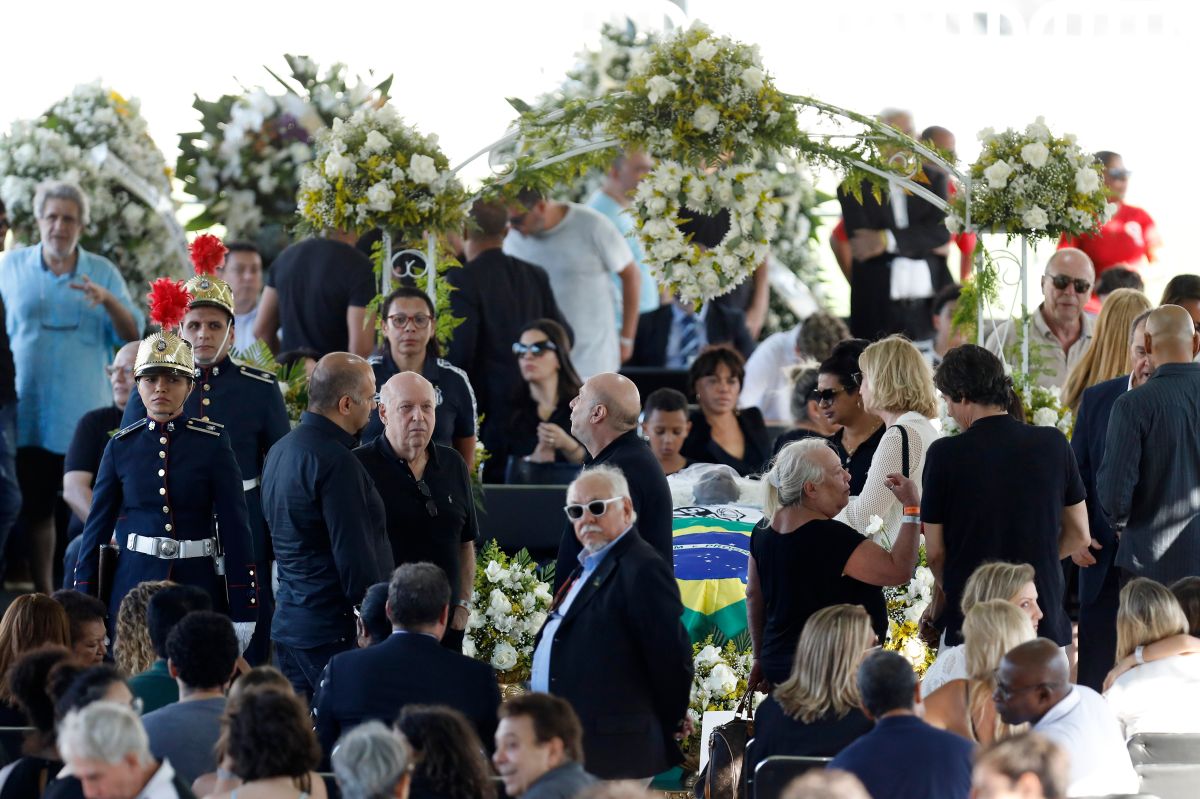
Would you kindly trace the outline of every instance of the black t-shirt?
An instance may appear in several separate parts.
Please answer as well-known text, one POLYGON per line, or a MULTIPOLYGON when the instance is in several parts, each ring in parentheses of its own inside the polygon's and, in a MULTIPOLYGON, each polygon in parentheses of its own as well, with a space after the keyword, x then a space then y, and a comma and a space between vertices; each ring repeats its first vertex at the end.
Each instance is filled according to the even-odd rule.
POLYGON ((1071 641, 1071 628, 1063 607, 1064 581, 1057 548, 1064 507, 1084 501, 1086 493, 1072 450, 1065 436, 1055 428, 1026 425, 1004 415, 981 418, 961 434, 934 441, 927 453, 923 476, 922 519, 927 523, 942 525, 946 555, 943 575, 946 606, 938 625, 943 626, 948 644, 961 644, 962 615, 960 604, 965 583, 977 566, 993 561, 1028 563, 1035 568, 1035 584, 1044 616, 1039 625, 1039 634, 1064 646, 1071 641))
POLYGON ((422 492, 407 463, 398 457, 385 436, 379 436, 374 442, 357 448, 354 452, 374 482, 385 506, 387 531, 395 566, 423 561, 435 564, 445 572, 450 583, 452 607, 459 597, 459 553, 461 544, 476 541, 478 528, 473 497, 465 461, 454 449, 434 444, 429 445, 429 457, 422 479, 430 492, 428 497, 422 492), (437 515, 431 515, 426 505, 431 497, 436 507, 437 515))
POLYGON ((860 444, 852 455, 848 453, 842 444, 844 429, 839 430, 828 439, 834 447, 845 469, 850 472, 850 496, 857 496, 861 493, 866 481, 870 466, 877 448, 886 430, 886 425, 881 425, 874 434, 860 444))
POLYGON ((759 474, 764 471, 771 457, 770 440, 761 411, 757 407, 742 408, 737 413, 738 424, 743 434, 745 444, 742 458, 737 458, 726 451, 713 439, 711 428, 702 410, 695 410, 688 416, 693 427, 680 449, 680 454, 696 462, 723 464, 731 467, 741 476, 746 477, 759 474))
POLYGON ((751 541, 751 552, 757 569, 765 607, 765 623, 759 659, 766 678, 776 684, 783 682, 791 672, 795 650, 802 628, 809 617, 822 608, 841 603, 862 605, 870 614, 873 628, 881 641, 885 639, 888 627, 885 601, 881 587, 869 585, 842 573, 853 551, 867 539, 849 526, 836 520, 813 520, 784 535, 762 523, 753 530, 751 541))
POLYGON ((758 763, 772 756, 834 757, 851 743, 874 728, 874 723, 857 708, 853 708, 839 718, 830 714, 808 723, 791 718, 773 696, 769 696, 757 709, 754 718, 754 734, 753 761, 746 763, 746 772, 752 774, 758 763))
MULTIPOLYGON (((444 359, 428 355, 420 373, 435 387, 436 404, 433 442, 451 447, 455 439, 469 438, 476 435, 477 412, 474 392, 465 372, 444 359)), ((376 380, 376 390, 381 391, 385 383, 399 371, 386 345, 379 348, 369 358, 376 380)), ((367 427, 361 433, 360 439, 363 444, 369 444, 382 434, 384 427, 377 408, 372 411, 367 427)))
POLYGON ((279 317, 282 334, 281 349, 285 351, 302 348, 314 349, 320 355, 348 349, 349 341, 346 317, 348 307, 366 307, 377 293, 373 267, 369 258, 352 246, 331 239, 311 238, 291 245, 280 254, 269 270, 266 283, 277 291, 279 317))
MULTIPOLYGON (((105 448, 113 433, 121 428, 122 411, 114 405, 88 411, 78 422, 64 460, 63 472, 79 471, 91 473, 93 477, 91 483, 94 488, 95 480, 105 448)), ((76 516, 72 514, 68 530, 68 540, 82 532, 83 522, 76 516)))

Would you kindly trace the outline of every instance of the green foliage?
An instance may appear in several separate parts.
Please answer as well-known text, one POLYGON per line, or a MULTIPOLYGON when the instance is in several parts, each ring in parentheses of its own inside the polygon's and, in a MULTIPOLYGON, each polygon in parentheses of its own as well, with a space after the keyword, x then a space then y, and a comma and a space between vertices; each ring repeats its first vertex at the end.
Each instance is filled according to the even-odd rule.
POLYGON ((300 416, 308 407, 308 379, 305 364, 301 361, 293 364, 289 367, 278 363, 266 344, 258 339, 249 349, 235 353, 237 359, 249 365, 274 373, 284 393, 284 398, 289 418, 294 425, 299 423, 300 416))

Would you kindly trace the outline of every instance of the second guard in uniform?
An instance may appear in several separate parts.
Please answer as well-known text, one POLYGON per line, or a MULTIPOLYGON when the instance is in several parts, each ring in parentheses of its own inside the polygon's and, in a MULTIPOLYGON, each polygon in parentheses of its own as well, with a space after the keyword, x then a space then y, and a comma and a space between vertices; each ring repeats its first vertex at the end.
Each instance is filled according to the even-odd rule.
POLYGON ((244 648, 249 641, 259 609, 258 589, 259 571, 255 565, 241 480, 229 439, 220 425, 185 416, 184 404, 194 387, 194 361, 191 345, 172 331, 186 312, 190 298, 182 284, 164 278, 155 282, 150 295, 152 319, 163 327, 140 343, 134 370, 137 392, 146 414, 117 432, 107 445, 97 475, 91 511, 82 534, 82 542, 74 578, 74 588, 95 595, 98 587, 100 546, 114 541, 119 549, 109 602, 110 619, 115 619, 122 597, 140 582, 167 579, 204 588, 212 596, 214 608, 230 613, 244 648))
MULTIPOLYGON (((258 573, 269 576, 272 557, 268 530, 262 513, 260 491, 260 475, 268 450, 291 429, 283 397, 274 373, 235 361, 230 354, 235 338, 233 292, 227 283, 213 275, 228 251, 215 236, 201 235, 191 244, 191 256, 197 274, 185 284, 191 299, 180 333, 191 344, 196 366, 196 388, 184 405, 184 415, 223 425, 236 459, 245 496, 258 573)), ((256 635, 245 657, 254 665, 267 662, 272 605, 269 579, 260 586, 260 610, 256 635)), ((135 394, 130 400, 121 425, 128 425, 145 415, 144 405, 135 394)))

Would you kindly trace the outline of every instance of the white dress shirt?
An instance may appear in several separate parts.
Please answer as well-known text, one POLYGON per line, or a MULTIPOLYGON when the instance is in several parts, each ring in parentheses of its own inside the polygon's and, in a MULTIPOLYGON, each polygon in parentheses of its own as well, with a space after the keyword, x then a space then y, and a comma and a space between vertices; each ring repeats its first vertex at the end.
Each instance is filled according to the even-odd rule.
POLYGON ((1116 716, 1126 740, 1138 733, 1200 733, 1200 656, 1177 655, 1135 667, 1122 675, 1104 695, 1116 716))
POLYGON ((1033 731, 1043 735, 1067 751, 1070 764, 1070 783, 1067 796, 1100 796, 1109 794, 1138 793, 1139 779, 1134 770, 1115 714, 1103 697, 1088 687, 1075 685, 1069 694, 1050 710, 1033 727, 1033 731))

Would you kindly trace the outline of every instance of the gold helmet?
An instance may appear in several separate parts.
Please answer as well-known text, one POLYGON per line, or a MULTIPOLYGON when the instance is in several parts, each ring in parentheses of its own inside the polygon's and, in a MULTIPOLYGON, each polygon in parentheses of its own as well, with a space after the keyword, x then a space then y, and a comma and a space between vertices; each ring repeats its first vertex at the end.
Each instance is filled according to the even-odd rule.
POLYGON ((173 328, 177 327, 186 314, 192 298, 181 281, 173 281, 168 278, 159 278, 152 285, 148 296, 151 320, 159 324, 161 329, 144 339, 139 346, 135 362, 134 377, 138 378, 149 372, 164 370, 194 379, 194 357, 191 344, 179 336, 173 328))
POLYGON ((217 267, 224 262, 227 249, 217 237, 209 234, 200 234, 190 245, 189 252, 196 274, 187 281, 186 288, 192 297, 190 307, 209 305, 221 308, 234 317, 234 300, 232 291, 229 285, 215 275, 217 267))

